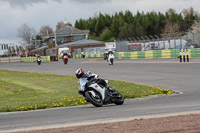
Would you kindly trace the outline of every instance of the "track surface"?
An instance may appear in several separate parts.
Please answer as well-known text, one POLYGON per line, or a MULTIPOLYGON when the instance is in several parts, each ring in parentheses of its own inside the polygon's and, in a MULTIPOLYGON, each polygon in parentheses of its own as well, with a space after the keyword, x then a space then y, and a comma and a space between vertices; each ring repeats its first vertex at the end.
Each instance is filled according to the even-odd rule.
POLYGON ((61 62, 42 63, 40 67, 35 63, 0 63, 0 69, 5 69, 10 70, 21 71, 36 72, 49 73, 63 75, 74 75, 75 70, 80 67, 86 70, 99 74, 103 78, 117 80, 124 80, 141 84, 146 84, 174 90, 181 94, 177 94, 168 96, 155 96, 150 98, 130 100, 126 101, 124 105, 121 106, 109 105, 99 108, 94 107, 90 105, 88 106, 84 106, 60 108, 55 109, 12 113, 0 113, 0 132, 15 130, 20 130, 26 128, 53 127, 61 125, 70 125, 76 123, 85 123, 90 122, 123 119, 137 117, 142 117, 156 115, 176 114, 190 112, 196 112, 200 111, 200 69, 200 64, 198 60, 192 63, 178 63, 177 60, 139 60, 135 61, 131 60, 119 60, 115 61, 113 66, 109 66, 106 61, 99 59, 71 59, 66 66, 61 62))

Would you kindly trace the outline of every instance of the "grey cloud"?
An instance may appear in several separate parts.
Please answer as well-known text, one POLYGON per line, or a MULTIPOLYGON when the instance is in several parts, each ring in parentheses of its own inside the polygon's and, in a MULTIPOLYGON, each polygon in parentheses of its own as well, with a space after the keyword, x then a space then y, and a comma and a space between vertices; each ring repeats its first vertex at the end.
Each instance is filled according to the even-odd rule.
MULTIPOLYGON (((0 2, 2 5, 2 1, 4 3, 8 3, 11 7, 16 8, 27 9, 27 8, 36 4, 44 3, 48 3, 50 0, 1 0, 0 2)), ((58 2, 62 2, 62 0, 52 0, 53 1, 58 2)))
POLYGON ((101 3, 110 3, 113 1, 111 0, 67 0, 70 2, 80 3, 84 4, 88 4, 101 3))

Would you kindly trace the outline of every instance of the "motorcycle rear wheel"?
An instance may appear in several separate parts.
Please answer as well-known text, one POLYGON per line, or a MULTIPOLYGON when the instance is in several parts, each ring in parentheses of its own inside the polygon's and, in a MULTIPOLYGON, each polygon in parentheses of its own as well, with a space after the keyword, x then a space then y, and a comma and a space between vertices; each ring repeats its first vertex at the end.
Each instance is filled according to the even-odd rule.
POLYGON ((101 107, 103 104, 101 97, 97 94, 96 93, 97 97, 94 97, 90 92, 86 92, 85 95, 87 99, 87 101, 88 99, 90 103, 97 107, 101 107))

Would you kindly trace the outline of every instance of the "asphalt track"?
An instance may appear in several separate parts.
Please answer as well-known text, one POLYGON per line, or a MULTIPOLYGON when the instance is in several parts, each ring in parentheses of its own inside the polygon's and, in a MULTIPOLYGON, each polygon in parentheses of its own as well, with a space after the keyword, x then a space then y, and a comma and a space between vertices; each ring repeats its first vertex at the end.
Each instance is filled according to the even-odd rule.
POLYGON ((126 100, 124 104, 120 106, 112 105, 107 105, 100 108, 97 108, 91 105, 83 106, 60 108, 45 110, 23 112, 5 113, 0 113, 0 132, 4 132, 24 130, 56 127, 68 126, 86 123, 94 123, 110 121, 126 120, 136 118, 141 118, 153 116, 158 116, 189 113, 200 113, 200 107, 200 60, 193 60, 189 63, 179 63, 177 59, 169 60, 159 60, 161 59, 153 60, 119 60, 115 61, 113 66, 109 66, 106 61, 99 59, 70 59, 67 65, 64 65, 61 61, 59 62, 44 63, 40 66, 35 63, 0 63, 0 69, 5 69, 10 70, 21 71, 36 72, 49 73, 63 75, 74 75, 75 70, 80 67, 98 74, 102 78, 118 80, 124 80, 136 83, 151 85, 168 89, 174 90, 178 93, 168 96, 164 95, 160 96, 155 96, 147 98, 130 100, 126 100))

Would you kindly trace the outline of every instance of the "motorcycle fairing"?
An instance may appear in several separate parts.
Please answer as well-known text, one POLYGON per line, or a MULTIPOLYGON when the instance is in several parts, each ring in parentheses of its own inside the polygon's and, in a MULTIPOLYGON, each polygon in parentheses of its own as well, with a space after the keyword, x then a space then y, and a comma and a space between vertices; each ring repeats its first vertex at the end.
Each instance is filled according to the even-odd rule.
POLYGON ((102 88, 96 83, 92 84, 88 87, 92 88, 100 93, 102 97, 102 100, 106 99, 105 98, 105 88, 102 88))

